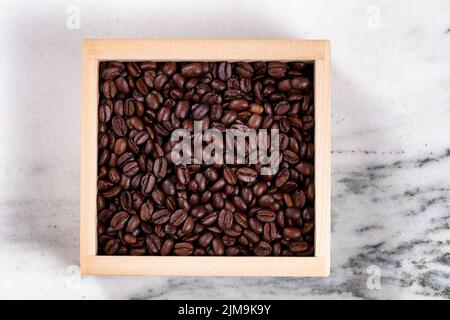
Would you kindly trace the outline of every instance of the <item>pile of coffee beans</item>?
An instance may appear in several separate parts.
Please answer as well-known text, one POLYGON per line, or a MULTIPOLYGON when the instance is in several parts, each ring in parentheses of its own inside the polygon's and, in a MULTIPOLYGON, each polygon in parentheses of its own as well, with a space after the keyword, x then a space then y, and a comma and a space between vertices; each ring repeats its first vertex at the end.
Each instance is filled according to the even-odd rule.
POLYGON ((98 218, 98 255, 162 255, 293 256, 310 256, 314 254, 314 111, 313 64, 306 62, 127 62, 110 61, 99 63, 98 143, 98 194, 97 198, 98 218), (170 141, 172 131, 181 127, 193 133, 194 121, 201 121, 203 129, 214 128, 223 131, 228 128, 279 129, 281 161, 278 172, 271 176, 260 174, 261 164, 187 164, 175 165, 170 158, 174 143, 170 141))

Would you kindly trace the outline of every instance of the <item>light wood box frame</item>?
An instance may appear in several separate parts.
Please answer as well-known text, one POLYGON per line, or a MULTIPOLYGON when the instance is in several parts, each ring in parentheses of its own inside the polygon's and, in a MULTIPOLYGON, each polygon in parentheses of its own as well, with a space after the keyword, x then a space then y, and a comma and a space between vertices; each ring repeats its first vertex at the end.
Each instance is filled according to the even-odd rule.
POLYGON ((80 256, 81 274, 86 275, 173 275, 196 276, 328 276, 330 271, 330 142, 331 138, 330 125, 330 43, 326 40, 83 40, 82 75, 81 155, 80 216, 80 256), (223 257, 101 256, 97 255, 97 237, 96 233, 97 213, 96 204, 97 186, 97 146, 98 64, 103 60, 140 61, 144 60, 165 61, 218 61, 222 60, 235 61, 243 60, 252 61, 268 61, 272 60, 291 61, 297 60, 314 61, 315 107, 315 222, 315 255, 311 257, 223 257))

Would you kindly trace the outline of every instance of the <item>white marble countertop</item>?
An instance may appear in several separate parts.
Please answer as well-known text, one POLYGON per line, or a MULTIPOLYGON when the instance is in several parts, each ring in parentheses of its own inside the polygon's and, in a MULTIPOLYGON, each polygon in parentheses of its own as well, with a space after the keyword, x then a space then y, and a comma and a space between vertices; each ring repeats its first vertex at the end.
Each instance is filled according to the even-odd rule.
POLYGON ((450 1, 305 1, 194 1, 153 1, 110 1, 104 9, 94 1, 2 1, 0 13, 0 102, 0 298, 225 298, 277 298, 295 299, 328 298, 450 298, 450 1), (79 277, 79 143, 81 42, 83 38, 285 38, 330 39, 332 43, 332 271, 330 277, 321 279, 263 278, 115 277, 79 277))

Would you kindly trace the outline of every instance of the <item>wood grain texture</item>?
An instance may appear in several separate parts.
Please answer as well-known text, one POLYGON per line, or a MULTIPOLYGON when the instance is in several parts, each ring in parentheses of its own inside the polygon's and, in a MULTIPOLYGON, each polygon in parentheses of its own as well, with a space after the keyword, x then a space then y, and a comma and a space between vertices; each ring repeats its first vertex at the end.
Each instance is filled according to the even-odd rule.
POLYGON ((330 271, 330 145, 331 141, 330 120, 330 43, 326 40, 85 40, 83 44, 82 87, 80 207, 80 255, 81 273, 87 275, 170 275, 241 276, 328 276, 330 271), (96 233, 97 215, 96 209, 97 147, 98 70, 98 63, 103 60, 137 61, 142 60, 169 61, 216 61, 225 60, 232 61, 245 60, 250 61, 291 60, 315 61, 315 188, 316 192, 315 209, 316 228, 315 233, 315 257, 166 257, 148 256, 142 257, 120 256, 97 256, 97 237, 96 233))
POLYGON ((85 274, 100 275, 169 275, 174 276, 178 275, 189 276, 318 276, 323 276, 327 273, 326 258, 322 257, 211 257, 184 257, 170 256, 166 257, 158 256, 143 256, 139 257, 129 256, 86 256, 85 274))

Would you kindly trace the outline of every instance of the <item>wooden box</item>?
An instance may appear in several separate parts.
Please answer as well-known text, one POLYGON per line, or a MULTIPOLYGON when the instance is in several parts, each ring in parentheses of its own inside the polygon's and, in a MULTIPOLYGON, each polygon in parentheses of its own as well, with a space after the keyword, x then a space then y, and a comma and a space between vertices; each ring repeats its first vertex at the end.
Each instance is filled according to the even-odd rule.
POLYGON ((81 152, 80 245, 81 273, 85 275, 173 275, 196 276, 328 276, 330 269, 330 107, 330 42, 325 40, 90 40, 84 40, 83 45, 82 79, 81 152), (314 61, 315 104, 315 257, 231 257, 125 256, 97 256, 97 237, 96 233, 97 213, 96 205, 97 185, 97 160, 98 68, 101 60, 110 60, 137 61, 142 60, 165 61, 246 61, 268 61, 272 60, 291 61, 314 61))

